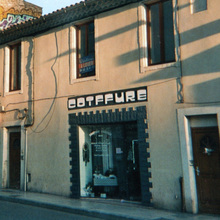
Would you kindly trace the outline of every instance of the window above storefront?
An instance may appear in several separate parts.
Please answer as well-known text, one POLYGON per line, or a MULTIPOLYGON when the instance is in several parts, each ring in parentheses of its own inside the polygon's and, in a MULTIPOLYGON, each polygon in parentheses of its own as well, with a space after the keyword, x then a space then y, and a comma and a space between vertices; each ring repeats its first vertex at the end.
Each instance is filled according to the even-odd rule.
POLYGON ((85 77, 94 76, 95 74, 95 50, 94 31, 94 23, 93 21, 78 26, 76 27, 77 31, 77 78, 81 78, 85 77))
POLYGON ((207 10, 207 0, 191 0, 191 10, 193 14, 196 13, 207 10))
POLYGON ((9 85, 9 89, 10 93, 12 91, 20 90, 21 88, 21 43, 20 43, 10 46, 10 64, 9 85))
POLYGON ((92 80, 96 80, 98 76, 96 68, 95 53, 95 18, 93 21, 89 20, 85 22, 80 22, 74 25, 70 28, 70 84, 83 81, 92 80))
POLYGON ((147 37, 148 59, 148 65, 153 65, 165 63, 174 62, 175 61, 174 42, 173 15, 173 13, 172 0, 169 0, 165 1, 159 1, 153 4, 151 4, 147 5, 147 37))
POLYGON ((178 51, 179 44, 177 24, 177 11, 176 2, 172 0, 166 0, 164 1, 148 1, 144 4, 140 4, 138 11, 139 23, 139 30, 140 64, 140 69, 142 73, 148 70, 165 68, 172 66, 179 66, 179 49, 178 51))

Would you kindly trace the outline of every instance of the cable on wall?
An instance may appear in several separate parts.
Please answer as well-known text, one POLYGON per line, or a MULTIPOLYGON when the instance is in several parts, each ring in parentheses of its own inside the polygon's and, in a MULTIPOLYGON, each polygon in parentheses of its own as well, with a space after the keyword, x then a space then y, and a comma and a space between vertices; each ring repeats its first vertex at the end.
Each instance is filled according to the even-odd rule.
POLYGON ((56 73, 54 69, 54 67, 57 62, 58 56, 59 56, 58 53, 59 53, 58 48, 58 44, 57 35, 55 31, 56 50, 56 57, 54 61, 54 62, 51 67, 51 70, 53 74, 55 87, 55 94, 53 98, 51 99, 53 100, 50 107, 49 108, 48 112, 45 115, 36 127, 35 129, 31 129, 33 133, 42 133, 45 129, 46 131, 46 129, 51 121, 51 119, 52 119, 55 108, 55 103, 57 96, 57 78, 56 73), (49 115, 51 111, 52 111, 52 112, 48 121, 44 128, 40 129, 42 130, 37 130, 40 126, 46 119, 49 115))

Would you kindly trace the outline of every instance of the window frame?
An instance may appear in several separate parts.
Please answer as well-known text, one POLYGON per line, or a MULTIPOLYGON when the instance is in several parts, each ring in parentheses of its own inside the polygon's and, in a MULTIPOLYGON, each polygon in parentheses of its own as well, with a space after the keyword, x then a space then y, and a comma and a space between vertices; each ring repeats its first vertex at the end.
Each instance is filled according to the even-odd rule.
POLYGON ((88 81, 95 80, 99 80, 99 75, 98 60, 95 58, 97 57, 96 54, 98 50, 98 45, 96 41, 97 29, 97 24, 96 26, 97 20, 95 17, 90 17, 90 18, 79 21, 72 23, 70 27, 69 28, 69 32, 70 54, 69 52, 70 58, 70 84, 78 83, 88 81), (94 24, 94 47, 95 67, 95 75, 91 76, 82 77, 78 78, 78 60, 77 41, 78 41, 77 36, 77 27, 81 26, 87 23, 91 23, 93 22, 94 24))
POLYGON ((162 69, 170 67, 180 67, 180 59, 179 40, 178 23, 177 8, 177 4, 176 0, 172 0, 173 10, 173 19, 174 39, 174 49, 175 61, 171 62, 157 64, 153 64, 149 65, 149 51, 148 46, 149 48, 148 42, 149 34, 147 28, 147 21, 148 23, 147 15, 148 17, 147 10, 147 6, 154 4, 159 2, 157 1, 159 0, 155 1, 151 0, 153 1, 146 1, 139 3, 138 10, 138 18, 139 46, 139 56, 140 58, 139 63, 140 69, 140 73, 144 73, 144 72, 153 70, 162 69))
POLYGON ((15 44, 8 46, 10 47, 9 64, 9 92, 13 92, 16 91, 21 90, 21 52, 21 42, 19 42, 15 44), (13 79, 12 81, 13 76, 16 76, 16 80, 13 84, 13 79), (16 47, 15 53, 16 52, 14 59, 13 56, 13 51, 16 47), (16 59, 16 62, 12 60, 16 59), (16 63, 16 68, 14 64, 14 63, 16 63), (14 87, 15 84, 15 88, 11 88, 14 87), (14 69, 16 70, 13 70, 14 69))
MULTIPOLYGON (((174 60, 168 61, 166 61, 165 52, 165 41, 164 28, 163 15, 164 17, 163 7, 163 3, 170 1, 171 1, 172 4, 172 0, 160 0, 146 5, 147 9, 147 36, 148 54, 148 66, 161 64, 175 62, 175 54, 174 55, 174 60), (159 14, 157 18, 158 18, 159 24, 159 39, 160 45, 159 43, 160 58, 160 62, 152 63, 152 56, 151 49, 152 37, 151 32, 152 34, 151 27, 151 12, 150 7, 155 6, 153 5, 158 5, 159 9, 159 14)), ((175 42, 173 42, 174 46, 174 50, 175 50, 175 42)), ((175 53, 175 51, 173 51, 174 53, 175 53)))
MULTIPOLYGON (((91 77, 86 75, 88 74, 85 75, 87 76, 84 76, 80 77, 80 71, 79 67, 80 61, 79 63, 80 57, 80 52, 81 48, 80 47, 81 43, 80 39, 81 40, 80 36, 82 29, 81 31, 81 27, 85 27, 85 49, 86 55, 84 56, 88 56, 89 54, 89 25, 92 24, 94 25, 94 21, 93 20, 82 24, 77 25, 76 28, 77 33, 76 34, 77 51, 77 77, 78 79, 87 77, 91 77)), ((94 66, 95 64, 95 37, 94 39, 94 66)), ((90 75, 92 76, 95 76, 95 69, 94 71, 94 75, 90 75)), ((95 34, 95 30, 94 28, 94 32, 95 34)))
POLYGON ((18 41, 14 42, 5 45, 4 50, 4 94, 3 94, 4 96, 18 94, 22 94, 23 92, 23 72, 24 68, 23 57, 24 44, 23 40, 18 41), (16 90, 10 89, 10 79, 11 75, 10 71, 11 61, 11 47, 17 45, 19 44, 21 45, 20 50, 20 84, 18 89, 18 86, 16 90))

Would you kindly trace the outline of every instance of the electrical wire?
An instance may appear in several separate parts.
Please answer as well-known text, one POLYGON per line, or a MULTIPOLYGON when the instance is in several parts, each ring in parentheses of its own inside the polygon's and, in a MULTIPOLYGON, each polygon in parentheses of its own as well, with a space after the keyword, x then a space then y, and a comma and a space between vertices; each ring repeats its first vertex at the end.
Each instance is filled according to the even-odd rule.
POLYGON ((55 33, 56 49, 56 57, 53 64, 52 63, 51 69, 52 73, 53 73, 55 85, 55 94, 52 100, 53 100, 50 107, 48 111, 37 126, 36 127, 35 129, 31 129, 33 133, 42 133, 49 125, 53 116, 55 108, 55 103, 58 91, 57 90, 57 78, 56 73, 54 69, 54 67, 57 62, 59 52, 58 49, 58 42, 56 32, 55 33), (46 119, 49 115, 52 110, 52 113, 47 123, 44 128, 43 128, 39 131, 36 130, 40 127, 40 126, 46 119))

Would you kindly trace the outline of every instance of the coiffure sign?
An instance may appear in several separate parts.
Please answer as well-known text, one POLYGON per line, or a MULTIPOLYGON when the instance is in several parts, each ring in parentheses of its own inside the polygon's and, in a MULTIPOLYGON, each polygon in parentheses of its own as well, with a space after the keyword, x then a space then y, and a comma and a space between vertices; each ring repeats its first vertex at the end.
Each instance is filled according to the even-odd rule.
POLYGON ((139 87, 141 88, 136 88, 132 89, 115 91, 102 93, 86 95, 82 96, 74 97, 68 99, 68 109, 71 110, 83 108, 88 108, 104 106, 122 104, 141 102, 147 101, 147 87, 139 87))

